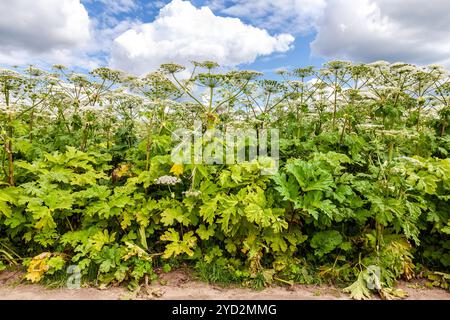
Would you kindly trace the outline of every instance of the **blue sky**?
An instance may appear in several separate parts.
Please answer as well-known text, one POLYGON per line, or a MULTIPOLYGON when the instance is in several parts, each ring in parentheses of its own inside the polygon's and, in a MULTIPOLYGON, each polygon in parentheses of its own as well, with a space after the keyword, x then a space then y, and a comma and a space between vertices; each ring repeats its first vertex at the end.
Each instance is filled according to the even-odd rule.
POLYGON ((57 63, 65 64, 73 68, 86 70, 103 65, 141 75, 154 70, 162 63, 171 62, 186 64, 191 60, 215 60, 225 67, 258 70, 269 76, 278 68, 290 69, 301 66, 312 65, 319 66, 329 59, 342 59, 357 62, 372 62, 378 60, 399 61, 423 65, 435 63, 450 67, 450 1, 443 0, 203 0, 16 0, 0 2, 0 10, 3 14, 0 23, 0 65, 17 65, 33 64, 45 66, 57 63))
MULTIPOLYGON (((310 44, 315 39, 315 33, 312 29, 307 32, 295 33, 295 39, 288 50, 284 52, 276 52, 272 54, 259 56, 254 62, 237 64, 237 67, 244 69, 249 69, 261 71, 270 76, 278 69, 291 69, 299 66, 312 65, 319 66, 327 60, 323 57, 311 55, 310 44)), ((85 7, 91 17, 96 17, 101 23, 112 27, 119 21, 129 21, 138 20, 143 23, 151 23, 156 19, 160 12, 161 8, 173 1, 171 0, 150 1, 146 0, 125 1, 128 5, 122 6, 124 11, 109 11, 111 3, 107 1, 83 0, 81 2, 85 7)), ((207 5, 217 16, 226 17, 236 17, 236 15, 224 13, 211 3, 215 1, 193 0, 189 2, 198 9, 207 5)), ((289 30, 285 30, 280 26, 275 24, 270 27, 265 29, 271 34, 284 32, 289 33, 289 30)), ((239 18, 245 25, 257 26, 251 15, 247 16, 240 15, 239 18)), ((235 2, 231 1, 223 1, 222 4, 225 8, 232 6, 235 2)))
MULTIPOLYGON (((246 63, 239 65, 239 67, 271 73, 280 68, 292 68, 300 66, 311 65, 319 66, 327 60, 323 57, 311 55, 310 44, 314 39, 316 34, 313 29, 305 34, 297 34, 290 50, 283 53, 277 53, 257 58, 254 63, 246 63)), ((119 21, 137 19, 145 23, 150 23, 155 20, 161 8, 165 5, 171 2, 171 0, 150 1, 146 0, 139 0, 133 1, 134 6, 125 12, 112 12, 105 15, 105 10, 109 6, 108 2, 104 3, 100 1, 84 0, 82 1, 91 16, 98 17, 104 21, 106 16, 112 15, 119 21)), ((204 6, 209 6, 215 11, 210 1, 198 0, 192 0, 191 3, 198 8, 204 6)), ((253 25, 252 16, 241 16, 240 18, 245 24, 253 25)), ((274 25, 269 32, 279 31, 280 32, 289 32, 289 30, 281 30, 278 25, 274 25)), ((229 6, 233 5, 233 1, 224 1, 224 6, 229 6)), ((218 10, 217 15, 226 17, 231 15, 223 14, 218 10)))

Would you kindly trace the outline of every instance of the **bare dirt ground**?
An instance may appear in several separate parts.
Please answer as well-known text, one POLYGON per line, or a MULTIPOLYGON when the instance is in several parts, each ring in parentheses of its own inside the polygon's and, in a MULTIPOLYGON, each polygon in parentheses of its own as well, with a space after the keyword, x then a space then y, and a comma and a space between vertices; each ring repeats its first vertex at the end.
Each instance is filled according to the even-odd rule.
MULTIPOLYGON (((186 272, 176 271, 161 275, 159 279, 135 296, 125 288, 113 287, 102 290, 94 288, 68 289, 64 288, 50 289, 40 285, 25 284, 21 279, 23 275, 18 272, 0 272, 0 300, 104 300, 139 299, 196 300, 240 300, 244 299, 251 300, 345 300, 349 299, 348 295, 343 293, 340 289, 327 286, 296 285, 292 286, 277 286, 258 291, 246 288, 230 287, 225 288, 217 285, 203 283, 192 278, 186 272)), ((398 286, 409 294, 407 299, 418 300, 450 300, 450 292, 434 288, 427 288, 420 281, 415 282, 400 282, 398 286)))

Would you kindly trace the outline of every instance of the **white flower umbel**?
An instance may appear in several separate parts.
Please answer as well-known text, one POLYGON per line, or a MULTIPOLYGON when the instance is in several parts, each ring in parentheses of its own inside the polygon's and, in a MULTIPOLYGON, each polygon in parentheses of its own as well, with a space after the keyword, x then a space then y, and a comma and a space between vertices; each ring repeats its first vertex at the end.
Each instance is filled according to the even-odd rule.
POLYGON ((369 66, 376 67, 384 67, 389 65, 389 62, 381 60, 380 61, 376 61, 372 63, 369 64, 369 66))
POLYGON ((199 197, 201 195, 201 191, 195 190, 187 190, 189 191, 184 191, 183 194, 187 197, 199 197))
POLYGON ((156 184, 167 185, 174 185, 181 182, 182 181, 178 178, 173 176, 162 176, 154 180, 156 184))

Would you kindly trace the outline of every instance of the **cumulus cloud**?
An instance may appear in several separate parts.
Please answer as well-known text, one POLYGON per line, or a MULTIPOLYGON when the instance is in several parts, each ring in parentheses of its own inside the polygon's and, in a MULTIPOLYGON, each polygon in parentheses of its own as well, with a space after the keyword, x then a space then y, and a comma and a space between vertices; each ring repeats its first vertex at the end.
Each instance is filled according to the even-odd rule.
POLYGON ((79 0, 38 0, 34 1, 24 0, 5 0, 0 2, 1 17, 0 22, 0 63, 9 64, 21 64, 39 62, 56 63, 87 64, 83 57, 74 54, 81 52, 91 37, 88 13, 79 0))
POLYGON ((138 8, 138 6, 135 0, 113 0, 115 1, 107 0, 96 0, 103 4, 107 12, 114 14, 127 13, 134 10, 138 8))
POLYGON ((422 64, 435 63, 450 65, 450 1, 443 0, 328 0, 322 18, 317 21, 317 36, 310 46, 314 55, 332 58, 340 58, 365 62, 377 60, 400 61, 422 64))
POLYGON ((81 0, 89 12, 91 20, 96 26, 94 30, 96 33, 99 29, 112 28, 126 20, 136 20, 139 13, 144 11, 144 5, 137 0, 81 0))
POLYGON ((315 36, 315 40, 310 44, 312 55, 332 59, 343 59, 366 62, 377 60, 400 61, 422 64, 437 63, 450 67, 450 1, 446 0, 214 0, 197 0, 207 6, 196 8, 189 1, 175 0, 163 6, 169 0, 157 0, 144 3, 134 0, 0 0, 0 64, 25 64, 32 63, 44 65, 59 63, 87 68, 91 68, 107 62, 112 66, 140 74, 156 69, 161 63, 174 62, 185 64, 190 60, 214 60, 225 66, 233 66, 254 61, 259 57, 281 56, 293 46, 294 38, 291 34, 301 36, 307 34, 315 36), (161 7, 159 14, 152 23, 142 23, 139 19, 161 7), (90 9, 90 17, 83 3, 90 9))
POLYGON ((191 60, 213 60, 224 66, 234 66, 244 63, 251 63, 259 56, 269 55, 275 52, 286 52, 291 48, 294 38, 289 34, 280 34, 272 36, 265 30, 245 24, 238 18, 216 16, 208 7, 196 8, 188 1, 174 0, 161 9, 159 14, 153 22, 138 25, 118 36, 114 41, 110 63, 113 67, 123 69, 138 74, 142 74, 158 68, 161 63, 173 62, 185 64, 191 60))
POLYGON ((271 30, 287 30, 294 33, 307 33, 313 30, 317 21, 321 16, 326 6, 326 0, 279 0, 275 1, 271 0, 233 0, 229 1, 221 0, 210 0, 208 4, 222 13, 233 16, 248 19, 257 26, 271 30))
POLYGON ((310 33, 315 34, 316 38, 311 45, 313 55, 332 59, 339 58, 362 61, 370 61, 382 59, 393 61, 402 60, 406 62, 423 64, 430 63, 439 63, 450 66, 450 1, 446 0, 290 0, 207 0, 208 5, 215 10, 223 14, 239 17, 257 26, 270 30, 282 30, 301 35, 310 33))

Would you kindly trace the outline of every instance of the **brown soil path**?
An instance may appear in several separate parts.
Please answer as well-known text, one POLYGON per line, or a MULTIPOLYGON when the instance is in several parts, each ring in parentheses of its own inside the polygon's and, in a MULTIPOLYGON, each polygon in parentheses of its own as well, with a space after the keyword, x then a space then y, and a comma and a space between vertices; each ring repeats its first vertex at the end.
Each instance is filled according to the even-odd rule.
MULTIPOLYGON (((234 287, 226 288, 193 280, 185 273, 181 271, 177 271, 161 275, 160 280, 148 287, 145 293, 135 296, 124 288, 115 287, 102 290, 94 288, 69 289, 65 288, 49 289, 39 285, 33 285, 21 283, 21 273, 0 272, 0 300, 34 300, 38 299, 53 300, 106 300, 129 299, 158 299, 181 300, 204 300, 208 299, 233 300, 249 299, 274 300, 345 300, 350 298, 339 289, 328 286, 318 286, 296 285, 290 287, 284 286, 272 287, 257 291, 251 289, 234 287)), ((400 282, 398 287, 406 291, 409 295, 407 299, 422 300, 450 300, 450 292, 434 288, 430 289, 417 282, 413 283, 400 282)))

